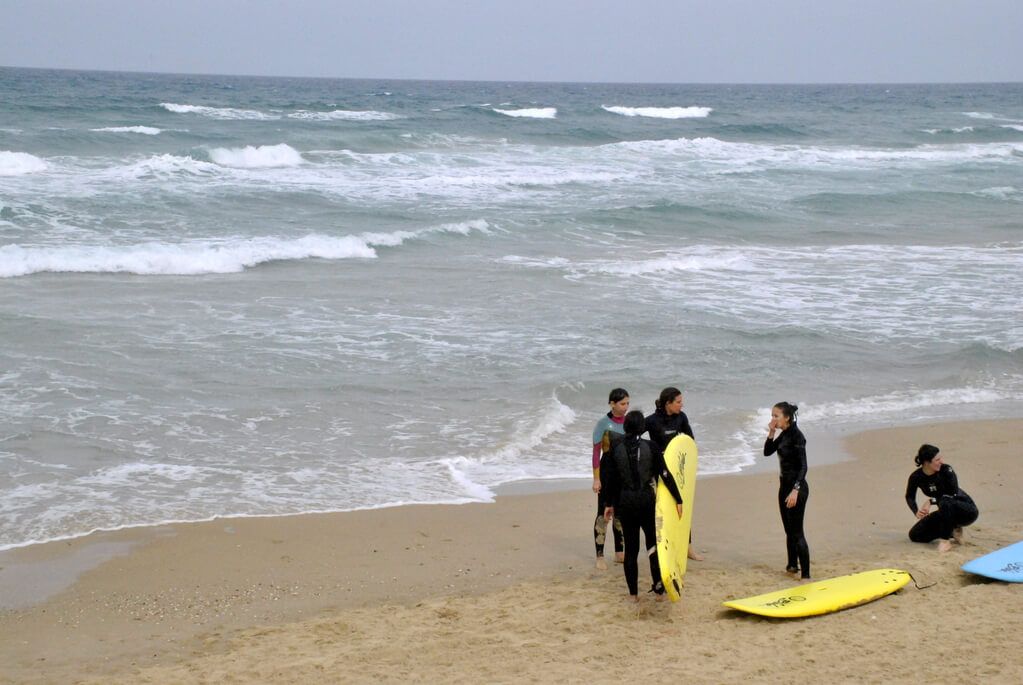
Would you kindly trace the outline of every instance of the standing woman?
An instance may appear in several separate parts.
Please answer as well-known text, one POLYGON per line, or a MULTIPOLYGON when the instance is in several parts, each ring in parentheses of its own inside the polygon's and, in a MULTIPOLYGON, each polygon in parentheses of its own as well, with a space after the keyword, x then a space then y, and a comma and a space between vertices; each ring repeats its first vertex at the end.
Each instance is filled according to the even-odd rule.
POLYGON ((971 497, 959 487, 957 477, 951 466, 944 463, 937 447, 927 444, 922 444, 914 461, 919 467, 911 473, 907 483, 906 502, 919 521, 909 531, 909 538, 915 542, 928 543, 940 538, 938 552, 946 552, 951 549, 950 538, 961 544, 962 540, 962 527, 973 523, 978 518, 979 512, 971 497), (929 499, 918 509, 916 501, 916 492, 919 488, 929 499), (930 512, 930 505, 938 505, 938 511, 930 512))
MULTIPOLYGON (((600 463, 602 455, 610 450, 611 437, 624 435, 623 422, 630 405, 630 396, 624 388, 615 388, 608 395, 609 412, 595 424, 592 436, 592 450, 593 492, 597 494, 597 512, 593 528, 597 569, 606 569, 607 565, 604 558, 604 549, 607 525, 605 518, 605 500, 601 485, 600 463)), ((621 523, 615 518, 612 527, 616 560, 621 563, 624 559, 621 523)))
MULTIPOLYGON (((680 434, 684 434, 696 440, 687 416, 683 410, 683 396, 681 391, 674 387, 667 387, 662 390, 659 397, 655 402, 655 412, 645 419, 645 426, 651 445, 659 454, 662 461, 664 452, 673 438, 680 434)), ((705 558, 690 545, 687 555, 689 559, 701 561, 705 558)))
POLYGON ((803 528, 805 510, 809 492, 805 478, 807 470, 806 439, 796 424, 797 406, 786 402, 778 402, 772 409, 768 435, 764 447, 764 455, 769 456, 778 452, 780 471, 780 484, 778 498, 780 512, 785 532, 788 559, 786 571, 791 574, 800 573, 802 579, 810 579, 810 568, 809 551, 803 528))
POLYGON ((665 469, 663 460, 649 442, 638 437, 645 431, 645 420, 642 411, 634 410, 625 415, 624 426, 625 437, 615 441, 613 448, 603 457, 601 474, 607 506, 605 512, 606 519, 618 518, 621 522, 624 540, 624 572, 630 598, 638 602, 638 557, 640 549, 640 530, 644 535, 652 582, 651 592, 662 596, 665 591, 660 575, 655 526, 655 491, 657 479, 661 477, 674 498, 678 517, 682 516, 682 500, 674 479, 665 469))

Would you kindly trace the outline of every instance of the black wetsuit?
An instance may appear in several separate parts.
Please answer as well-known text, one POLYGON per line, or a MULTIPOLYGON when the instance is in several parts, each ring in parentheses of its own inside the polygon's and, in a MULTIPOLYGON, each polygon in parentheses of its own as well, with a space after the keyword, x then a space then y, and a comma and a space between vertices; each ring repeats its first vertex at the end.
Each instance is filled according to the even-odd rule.
MULTIPOLYGON (((661 454, 663 460, 663 454, 671 440, 680 434, 684 434, 696 440, 685 411, 674 415, 669 415, 662 410, 658 410, 645 418, 645 426, 652 447, 661 454)), ((689 539, 692 544, 692 532, 690 531, 689 539)))
POLYGON ((951 537, 955 528, 968 525, 976 521, 979 515, 978 509, 970 496, 958 486, 957 476, 950 465, 942 464, 940 470, 931 475, 925 474, 922 467, 914 470, 907 481, 906 502, 913 513, 917 514, 916 492, 918 488, 939 508, 918 521, 909 532, 910 539, 915 542, 930 542, 939 538, 947 540, 951 537))
POLYGON ((764 446, 764 455, 769 456, 778 452, 780 471, 780 484, 778 496, 779 508, 786 536, 787 553, 788 557, 787 569, 800 569, 802 578, 810 578, 809 551, 803 528, 804 515, 809 493, 808 485, 805 478, 807 472, 806 445, 805 437, 795 424, 791 424, 773 440, 767 439, 764 446), (784 502, 793 489, 798 489, 797 504, 789 509, 784 502))
POLYGON ((674 415, 669 415, 663 410, 659 410, 645 418, 645 427, 652 445, 657 450, 663 453, 670 441, 679 434, 685 434, 694 439, 694 435, 686 414, 682 412, 674 415))
POLYGON ((640 529, 644 534, 654 590, 659 594, 665 592, 661 581, 656 546, 655 521, 655 486, 657 478, 662 478, 677 503, 682 501, 675 480, 665 469, 663 459, 651 446, 648 441, 631 436, 613 441, 612 448, 600 461, 601 490, 608 505, 614 508, 615 516, 621 521, 625 552, 624 571, 630 595, 638 595, 638 561, 640 529))

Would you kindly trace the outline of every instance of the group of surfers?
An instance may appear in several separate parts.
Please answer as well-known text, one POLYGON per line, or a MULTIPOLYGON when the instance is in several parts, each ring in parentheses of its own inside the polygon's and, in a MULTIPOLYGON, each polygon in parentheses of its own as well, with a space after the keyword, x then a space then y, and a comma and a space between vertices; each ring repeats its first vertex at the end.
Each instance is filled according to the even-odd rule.
MULTIPOLYGON (((683 433, 696 440, 684 408, 683 393, 676 387, 665 387, 655 402, 655 411, 648 416, 630 408, 630 394, 623 388, 614 388, 608 395, 609 412, 598 420, 593 431, 593 490, 597 497, 597 512, 593 529, 597 569, 607 569, 604 551, 607 528, 611 523, 616 562, 622 563, 630 598, 638 602, 638 557, 642 530, 653 583, 650 592, 664 595, 656 548, 655 513, 655 488, 658 480, 662 481, 676 501, 676 511, 681 518, 685 504, 663 456, 671 439, 683 433)), ((938 551, 947 552, 953 542, 962 543, 962 529, 976 520, 979 512, 971 497, 960 488, 953 467, 944 463, 937 447, 924 443, 914 459, 917 467, 908 478, 905 500, 918 521, 908 533, 913 542, 928 543, 938 540, 938 551), (917 490, 927 498, 922 507, 917 504, 917 490)), ((763 451, 764 456, 778 455, 780 474, 778 504, 786 539, 787 561, 785 572, 806 581, 810 579, 810 553, 803 526, 808 497, 806 439, 797 424, 798 405, 781 401, 773 406, 763 451)), ((703 560, 690 544, 689 559, 703 560)))

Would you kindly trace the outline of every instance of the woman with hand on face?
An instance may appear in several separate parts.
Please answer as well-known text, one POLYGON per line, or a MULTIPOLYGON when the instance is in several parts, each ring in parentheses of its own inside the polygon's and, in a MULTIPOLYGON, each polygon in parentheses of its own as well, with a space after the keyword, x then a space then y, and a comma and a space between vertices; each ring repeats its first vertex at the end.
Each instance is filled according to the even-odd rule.
MULTIPOLYGON (((623 422, 630 405, 630 396, 624 388, 615 388, 608 394, 609 411, 595 425, 592 436, 592 451, 593 491, 597 496, 597 512, 593 528, 596 557, 596 569, 607 569, 604 552, 607 524, 605 517, 605 500, 601 485, 600 463, 602 455, 610 450, 612 437, 624 435, 623 422)), ((623 563, 624 557, 621 522, 614 518, 612 528, 616 558, 616 562, 623 563)))
POLYGON ((805 477, 807 472, 806 439, 796 424, 796 415, 798 407, 787 402, 779 402, 772 409, 768 435, 764 447, 764 455, 769 456, 777 452, 780 466, 780 484, 778 496, 779 507, 785 532, 788 560, 785 571, 793 575, 799 573, 802 579, 810 579, 810 565, 808 544, 803 530, 804 515, 809 492, 805 477))
MULTIPOLYGON (((652 447, 659 452, 662 460, 668 444, 679 434, 684 434, 695 440, 694 435, 687 416, 683 410, 684 402, 682 392, 674 387, 667 387, 662 390, 659 397, 655 402, 655 412, 645 418, 645 426, 652 447)), ((690 544, 688 551, 688 558, 697 561, 703 561, 704 557, 690 544)))
POLYGON ((950 538, 960 545, 962 541, 962 527, 972 524, 978 518, 979 512, 974 502, 966 492, 959 488, 957 476, 950 465, 944 463, 937 447, 925 443, 919 449, 915 461, 918 467, 909 477, 906 492, 906 502, 918 520, 909 532, 910 539, 915 542, 928 543, 939 538, 938 552, 948 552, 951 548, 950 538), (921 507, 917 508, 916 493, 919 488, 929 499, 921 507), (930 512, 930 506, 938 505, 938 511, 930 512))

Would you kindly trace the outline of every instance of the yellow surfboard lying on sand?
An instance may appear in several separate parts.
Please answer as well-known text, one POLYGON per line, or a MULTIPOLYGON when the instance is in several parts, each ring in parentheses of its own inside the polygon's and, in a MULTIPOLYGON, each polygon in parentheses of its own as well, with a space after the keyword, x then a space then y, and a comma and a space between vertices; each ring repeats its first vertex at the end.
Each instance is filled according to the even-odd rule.
POLYGON ((698 451, 694 440, 683 433, 673 439, 665 449, 664 460, 676 483, 683 499, 683 517, 678 516, 675 499, 663 482, 658 481, 656 496, 655 518, 658 558, 662 580, 669 598, 674 602, 679 600, 686 570, 695 491, 698 451))
POLYGON ((724 602, 724 606, 749 613, 776 618, 793 618, 813 616, 833 612, 867 603, 888 595, 902 588, 911 580, 910 573, 895 569, 880 569, 827 579, 752 597, 724 602))

